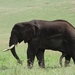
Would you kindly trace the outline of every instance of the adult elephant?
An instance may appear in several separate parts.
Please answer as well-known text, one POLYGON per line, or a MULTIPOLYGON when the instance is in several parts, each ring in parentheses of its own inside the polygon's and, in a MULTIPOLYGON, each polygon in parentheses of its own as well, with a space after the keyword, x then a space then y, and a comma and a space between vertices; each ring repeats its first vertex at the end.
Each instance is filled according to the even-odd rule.
MULTIPOLYGON (((9 44, 9 48, 3 51, 5 51, 10 50, 10 48, 13 55, 17 60, 20 64, 21 62, 21 61, 17 55, 15 51, 15 44, 16 46, 18 42, 19 43, 23 41, 26 43, 28 43, 27 56, 27 63, 29 68, 30 66, 30 69, 33 65, 35 56, 36 56, 38 60, 39 66, 44 67, 45 67, 44 60, 44 53, 45 49, 51 49, 55 51, 59 51, 63 53, 63 54, 67 54, 65 56, 65 60, 71 61, 70 60, 71 56, 72 57, 75 63, 75 45, 74 47, 75 43, 75 28, 68 22, 64 20, 56 20, 52 21, 38 20, 34 20, 27 22, 23 22, 15 24, 11 32, 11 34, 9 44)), ((62 60, 62 56, 61 55, 60 60, 62 60)))

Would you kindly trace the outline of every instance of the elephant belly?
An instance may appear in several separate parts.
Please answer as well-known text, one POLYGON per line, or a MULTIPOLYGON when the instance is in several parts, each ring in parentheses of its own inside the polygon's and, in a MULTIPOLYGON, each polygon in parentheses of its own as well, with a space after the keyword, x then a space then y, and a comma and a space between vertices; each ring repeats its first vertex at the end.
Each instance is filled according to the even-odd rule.
POLYGON ((40 44, 41 48, 47 49, 58 50, 62 50, 63 48, 63 40, 60 38, 54 38, 52 39, 42 39, 41 42, 41 46, 40 44))

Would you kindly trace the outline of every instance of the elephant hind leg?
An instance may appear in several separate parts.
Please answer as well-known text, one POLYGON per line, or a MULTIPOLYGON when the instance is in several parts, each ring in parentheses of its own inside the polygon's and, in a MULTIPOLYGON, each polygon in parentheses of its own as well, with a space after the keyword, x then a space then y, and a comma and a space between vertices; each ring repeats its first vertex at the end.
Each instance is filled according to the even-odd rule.
POLYGON ((65 67, 67 67, 69 65, 71 57, 68 55, 66 55, 65 58, 65 67))
POLYGON ((72 55, 73 61, 75 65, 75 55, 72 55))
POLYGON ((65 58, 65 67, 67 67, 69 65, 71 57, 68 55, 64 53, 63 53, 60 58, 60 64, 62 68, 62 60, 64 56, 65 58))
POLYGON ((62 54, 60 57, 60 61, 59 61, 61 68, 62 66, 62 61, 63 57, 67 56, 65 55, 67 54, 63 53, 62 54))
POLYGON ((38 62, 39 66, 43 68, 45 68, 44 59, 44 51, 46 50, 39 49, 36 55, 38 62))

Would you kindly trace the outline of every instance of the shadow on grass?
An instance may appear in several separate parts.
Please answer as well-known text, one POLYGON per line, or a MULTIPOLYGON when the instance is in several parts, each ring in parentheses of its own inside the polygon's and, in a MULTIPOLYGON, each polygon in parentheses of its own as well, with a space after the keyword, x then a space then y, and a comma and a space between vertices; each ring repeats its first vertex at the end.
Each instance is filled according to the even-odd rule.
POLYGON ((63 68, 59 66, 52 66, 48 67, 50 66, 46 67, 46 69, 50 69, 48 68, 52 69, 63 68))
POLYGON ((0 70, 4 70, 9 69, 9 68, 5 66, 1 66, 0 69, 0 70))

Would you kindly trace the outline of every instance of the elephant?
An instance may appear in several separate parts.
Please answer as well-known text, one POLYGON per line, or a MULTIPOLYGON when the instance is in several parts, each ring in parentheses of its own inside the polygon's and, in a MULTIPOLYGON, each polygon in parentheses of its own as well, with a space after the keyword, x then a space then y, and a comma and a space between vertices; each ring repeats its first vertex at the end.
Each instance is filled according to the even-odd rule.
POLYGON ((72 57, 64 53, 62 53, 62 55, 60 57, 60 61, 59 61, 61 68, 62 66, 62 59, 65 57, 66 58, 64 66, 66 67, 69 66, 70 60, 71 58, 72 57))
POLYGON ((32 69, 34 62, 35 55, 37 58, 39 66, 44 68, 45 66, 44 59, 44 55, 45 49, 57 51, 61 52, 62 54, 60 58, 60 64, 62 67, 62 58, 65 57, 65 61, 66 65, 69 64, 71 58, 71 56, 75 64, 75 45, 74 47, 75 43, 75 29, 68 21, 64 20, 55 20, 51 21, 41 20, 30 20, 32 21, 22 22, 16 23, 12 29, 10 38, 9 43, 9 48, 4 50, 5 51, 11 50, 11 52, 15 58, 16 58, 19 63, 22 63, 20 59, 17 55, 15 50, 15 46, 19 43, 21 43, 23 41, 26 43, 28 43, 27 54, 27 65, 30 69, 31 67, 32 69))

